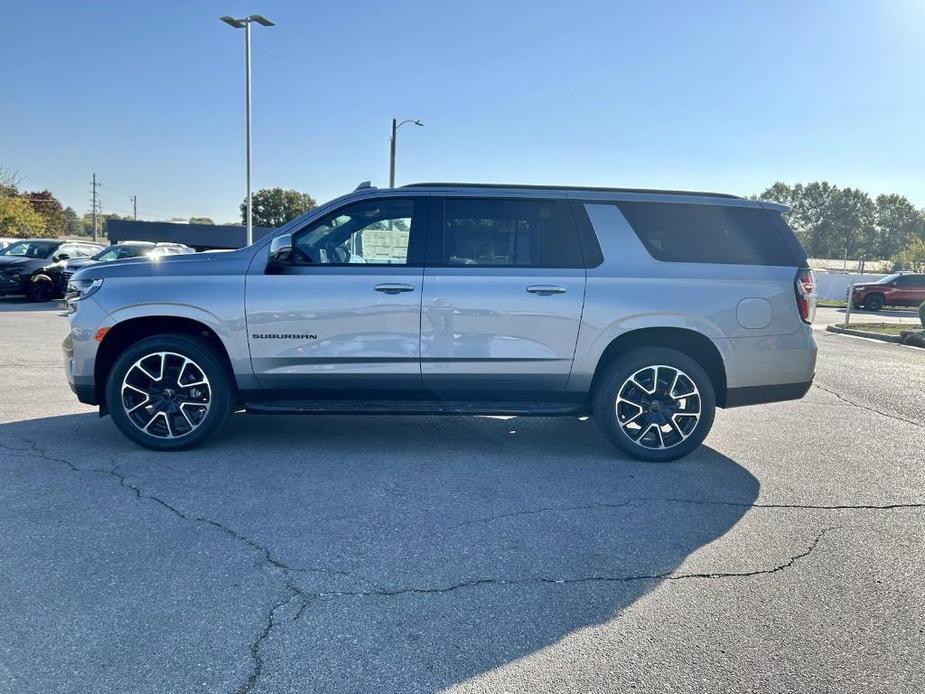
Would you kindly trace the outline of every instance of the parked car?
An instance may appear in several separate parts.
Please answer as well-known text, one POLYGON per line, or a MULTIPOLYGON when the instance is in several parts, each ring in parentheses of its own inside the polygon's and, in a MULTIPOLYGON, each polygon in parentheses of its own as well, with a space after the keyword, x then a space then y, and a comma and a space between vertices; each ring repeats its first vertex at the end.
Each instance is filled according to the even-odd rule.
POLYGON ((854 308, 863 308, 872 311, 880 311, 885 305, 900 306, 919 306, 925 299, 925 274, 905 273, 897 273, 882 278, 872 283, 853 286, 851 301, 854 308))
POLYGON ((100 244, 77 240, 55 239, 30 239, 16 241, 0 251, 0 295, 20 294, 34 301, 46 301, 52 298, 50 283, 40 271, 51 262, 59 262, 93 255, 104 247, 100 244))
POLYGON ((32 280, 34 286, 32 292, 42 300, 65 297, 68 280, 78 270, 94 263, 142 257, 158 258, 164 255, 171 255, 195 252, 184 244, 168 243, 158 243, 147 241, 125 241, 103 248, 99 252, 89 257, 72 258, 50 263, 34 273, 32 280))
POLYGON ((810 325, 815 309, 814 279, 801 246, 781 215, 786 206, 718 194, 614 189, 448 184, 418 184, 385 191, 364 187, 301 216, 248 247, 230 252, 166 257, 159 263, 118 262, 91 265, 73 276, 69 290, 71 332, 65 343, 67 379, 80 401, 100 406, 131 441, 156 450, 189 449, 216 431, 234 409, 255 413, 319 413, 593 415, 604 432, 622 452, 649 462, 672 460, 697 449, 711 428, 715 409, 799 398, 811 388, 817 351, 810 325))

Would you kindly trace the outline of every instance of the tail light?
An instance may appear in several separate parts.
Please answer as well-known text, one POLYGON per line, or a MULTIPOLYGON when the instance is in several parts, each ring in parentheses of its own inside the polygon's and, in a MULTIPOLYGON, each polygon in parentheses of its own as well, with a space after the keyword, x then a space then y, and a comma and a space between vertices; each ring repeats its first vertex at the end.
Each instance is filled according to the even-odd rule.
POLYGON ((797 304, 801 319, 806 323, 812 323, 815 315, 817 301, 815 277, 813 272, 808 269, 800 269, 797 274, 795 281, 795 288, 797 304))

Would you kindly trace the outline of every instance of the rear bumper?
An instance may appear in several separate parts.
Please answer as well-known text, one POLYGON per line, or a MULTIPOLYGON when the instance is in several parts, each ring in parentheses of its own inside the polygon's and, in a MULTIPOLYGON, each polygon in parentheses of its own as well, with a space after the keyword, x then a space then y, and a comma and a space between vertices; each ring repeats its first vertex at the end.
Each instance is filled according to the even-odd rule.
POLYGON ((812 379, 806 382, 765 386, 756 386, 727 389, 725 407, 728 408, 799 399, 806 395, 812 385, 812 379))
POLYGON ((735 392, 740 391, 740 398, 755 397, 763 391, 767 394, 754 402, 767 402, 801 397, 812 381, 816 368, 817 349, 811 327, 806 324, 791 334, 732 338, 717 344, 723 357, 726 371, 727 397, 728 404, 720 399, 723 406, 732 406, 735 392), (799 392, 800 386, 805 386, 804 392, 795 395, 779 397, 773 393, 799 392))

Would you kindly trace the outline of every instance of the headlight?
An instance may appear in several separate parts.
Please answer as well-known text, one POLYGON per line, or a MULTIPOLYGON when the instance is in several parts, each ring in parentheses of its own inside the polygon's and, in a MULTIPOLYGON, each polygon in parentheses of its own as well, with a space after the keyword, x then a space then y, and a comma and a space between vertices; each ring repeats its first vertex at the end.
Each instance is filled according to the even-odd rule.
POLYGON ((73 280, 68 281, 66 300, 71 301, 76 301, 84 299, 96 292, 102 285, 104 279, 95 279, 73 280))

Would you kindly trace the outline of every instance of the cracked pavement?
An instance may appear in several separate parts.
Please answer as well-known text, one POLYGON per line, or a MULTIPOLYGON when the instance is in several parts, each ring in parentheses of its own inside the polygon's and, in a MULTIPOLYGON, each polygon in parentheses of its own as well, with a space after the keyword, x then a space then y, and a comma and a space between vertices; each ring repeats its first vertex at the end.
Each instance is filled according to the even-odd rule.
POLYGON ((55 311, 0 299, 0 625, 0 692, 342 692, 737 691, 919 692, 925 690, 921 653, 925 651, 925 456, 923 452, 925 352, 820 332, 819 386, 800 402, 720 412, 705 448, 677 464, 644 465, 619 458, 588 420, 564 419, 313 417, 235 417, 222 435, 205 449, 158 455, 135 447, 69 393, 58 357, 67 322, 55 311))

